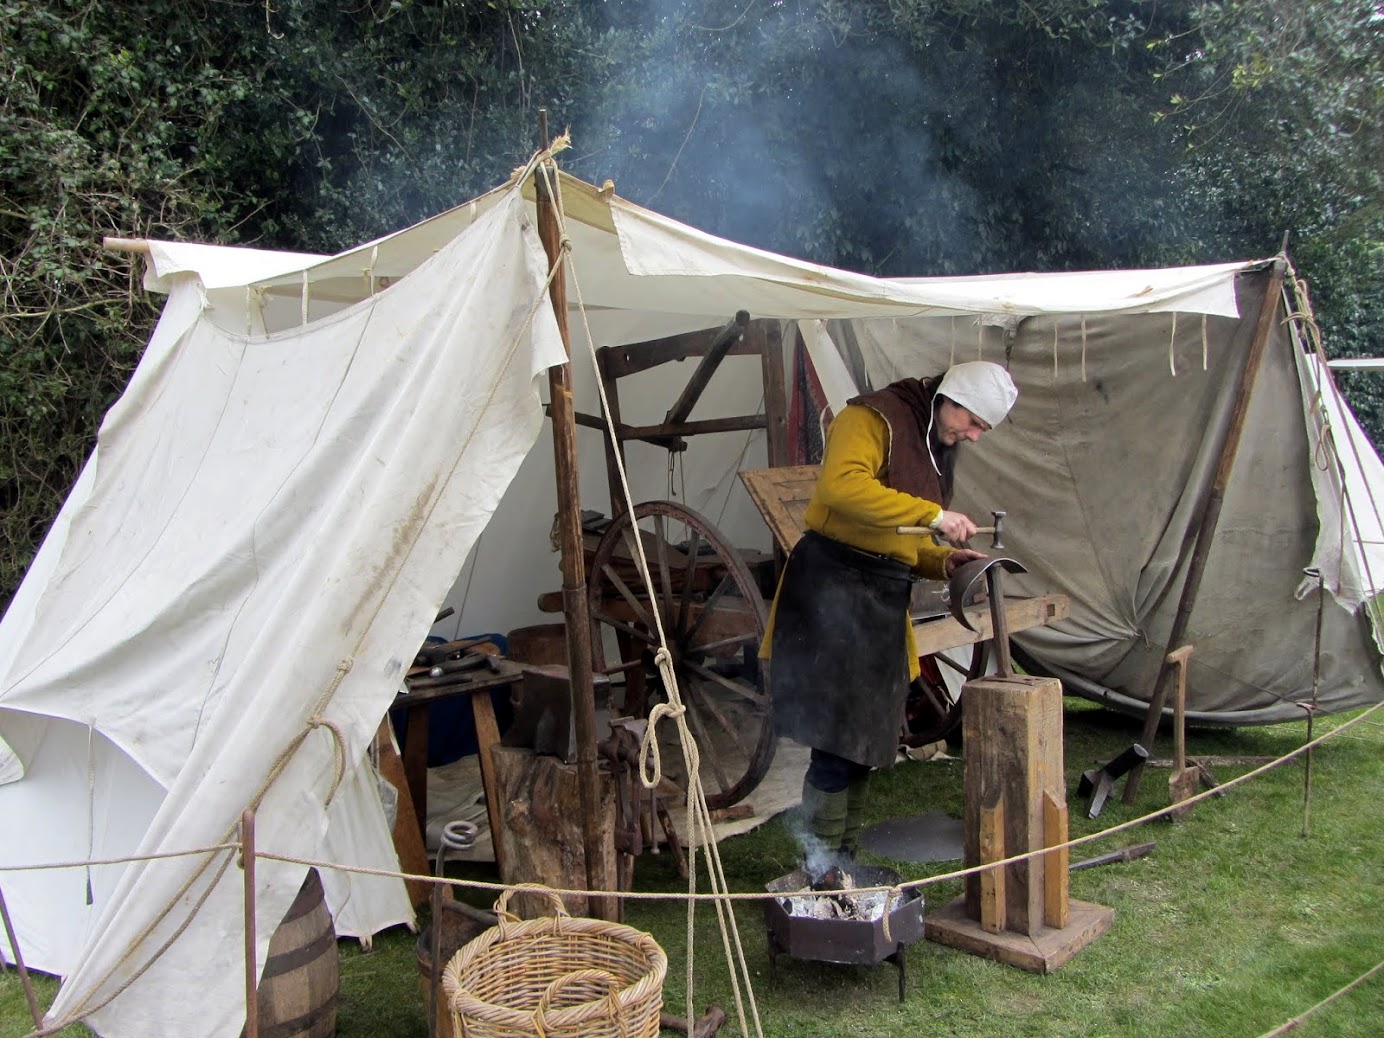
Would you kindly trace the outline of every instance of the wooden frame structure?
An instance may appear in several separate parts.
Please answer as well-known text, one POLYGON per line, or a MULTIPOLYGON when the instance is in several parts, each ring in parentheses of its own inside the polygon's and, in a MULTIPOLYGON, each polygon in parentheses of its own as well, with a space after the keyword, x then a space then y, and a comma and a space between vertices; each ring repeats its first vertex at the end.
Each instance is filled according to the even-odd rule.
POLYGON ((787 404, 780 321, 767 319, 751 320, 748 312, 740 311, 720 330, 691 332, 629 345, 597 349, 597 365, 615 430, 613 441, 603 417, 580 413, 574 415, 577 424, 598 429, 605 435, 607 470, 611 493, 612 517, 625 512, 616 460, 624 461, 624 444, 630 440, 648 442, 677 453, 687 448, 686 438, 700 434, 765 429, 769 466, 785 465, 788 461, 787 404), (759 355, 764 386, 764 413, 700 420, 691 420, 691 413, 724 357, 759 355), (680 395, 661 423, 647 426, 628 426, 622 421, 619 397, 619 379, 660 366, 694 357, 700 361, 680 395))

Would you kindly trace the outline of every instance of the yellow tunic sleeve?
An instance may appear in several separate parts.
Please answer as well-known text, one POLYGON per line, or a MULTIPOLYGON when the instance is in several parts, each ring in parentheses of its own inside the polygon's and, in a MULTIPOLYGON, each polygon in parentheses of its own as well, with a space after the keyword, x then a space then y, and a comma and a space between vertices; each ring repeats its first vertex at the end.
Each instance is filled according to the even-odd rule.
POLYGON ((937 545, 926 535, 897 534, 898 526, 926 526, 941 512, 940 504, 894 490, 880 481, 888 459, 889 429, 883 417, 868 407, 850 404, 832 421, 816 490, 804 516, 808 528, 854 547, 895 558, 930 579, 945 579, 945 559, 955 549, 937 545))
MULTIPOLYGON (((880 481, 888 458, 890 428, 882 416, 864 405, 849 405, 832 421, 817 486, 804 516, 807 528, 845 544, 899 560, 927 579, 946 580, 945 559, 956 549, 935 544, 930 536, 898 534, 897 526, 927 526, 941 510, 940 504, 894 490, 880 481)), ((919 675, 919 664, 911 624, 904 615, 910 681, 919 675)), ((760 651, 761 658, 769 659, 777 601, 776 594, 760 651)))

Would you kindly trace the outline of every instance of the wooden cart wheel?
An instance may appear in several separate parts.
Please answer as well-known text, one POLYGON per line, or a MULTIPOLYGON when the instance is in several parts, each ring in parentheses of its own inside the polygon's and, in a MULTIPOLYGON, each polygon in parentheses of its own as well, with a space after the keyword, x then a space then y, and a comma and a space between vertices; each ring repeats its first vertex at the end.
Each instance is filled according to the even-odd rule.
MULTIPOLYGON (((589 608, 593 626, 593 670, 611 677, 614 705, 628 715, 644 716, 652 702, 667 700, 653 656, 659 645, 655 614, 661 622, 690 729, 699 746, 701 780, 710 809, 736 804, 756 787, 770 767, 775 747, 771 707, 757 654, 766 624, 766 605, 744 561, 704 516, 671 501, 651 501, 614 520, 602 536, 588 569, 589 608), (634 548, 636 527, 647 558, 651 584, 640 575, 634 548)), ((675 727, 665 722, 660 728, 663 773, 685 788, 686 764, 676 745, 675 727)))
POLYGON ((963 683, 981 677, 985 672, 988 659, 988 640, 953 650, 949 654, 935 653, 920 658, 920 676, 910 687, 906 709, 905 731, 902 740, 905 745, 916 747, 948 738, 959 730, 962 718, 960 685, 953 690, 943 678, 948 669, 961 678, 963 683))

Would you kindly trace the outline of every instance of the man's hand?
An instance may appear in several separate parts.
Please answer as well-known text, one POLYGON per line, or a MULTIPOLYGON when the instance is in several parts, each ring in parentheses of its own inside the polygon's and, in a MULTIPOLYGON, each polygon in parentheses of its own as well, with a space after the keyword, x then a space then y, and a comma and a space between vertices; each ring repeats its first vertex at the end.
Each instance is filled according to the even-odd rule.
POLYGON ((973 560, 987 558, 984 553, 971 549, 964 548, 954 551, 945 558, 945 574, 949 579, 957 568, 973 560))
POLYGON ((959 545, 963 544, 977 532, 977 526, 969 517, 962 513, 943 510, 938 515, 934 529, 936 533, 952 544, 959 545))

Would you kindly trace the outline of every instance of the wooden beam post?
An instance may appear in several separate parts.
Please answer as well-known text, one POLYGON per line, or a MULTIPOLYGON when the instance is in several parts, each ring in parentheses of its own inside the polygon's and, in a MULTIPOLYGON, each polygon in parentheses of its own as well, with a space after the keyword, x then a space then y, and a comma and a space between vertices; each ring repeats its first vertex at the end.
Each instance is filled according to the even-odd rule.
POLYGON ((761 319, 751 323, 749 334, 750 341, 760 348, 764 389, 764 411, 766 426, 766 455, 769 467, 778 467, 790 464, 788 436, 788 409, 781 328, 779 321, 761 319))
MULTIPOLYGON (((538 232, 552 271, 557 271, 549 286, 550 300, 569 363, 548 368, 556 473, 561 572, 572 709, 577 746, 577 765, 588 890, 602 890, 601 862, 603 858, 598 817, 597 741, 591 647, 591 628, 587 600, 570 361, 571 352, 561 238, 553 192, 559 171, 550 158, 535 171, 538 232)), ((618 910, 605 897, 591 897, 588 903, 592 917, 614 921, 618 910)), ((539 111, 543 148, 549 148, 546 109, 539 111)))

